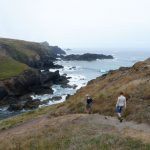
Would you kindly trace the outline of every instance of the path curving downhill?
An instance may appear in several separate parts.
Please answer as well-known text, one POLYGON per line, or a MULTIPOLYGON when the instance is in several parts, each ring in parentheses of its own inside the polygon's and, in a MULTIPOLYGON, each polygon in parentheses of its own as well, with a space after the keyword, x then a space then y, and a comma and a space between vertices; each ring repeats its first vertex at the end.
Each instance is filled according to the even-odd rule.
POLYGON ((124 121, 120 123, 117 118, 113 117, 105 116, 97 114, 70 114, 68 115, 60 116, 52 118, 49 116, 45 115, 37 119, 34 119, 27 122, 11 128, 6 130, 0 131, 0 141, 1 143, 4 139, 8 139, 12 137, 23 137, 27 135, 34 134, 45 128, 53 128, 51 127, 57 128, 65 126, 68 126, 72 124, 86 126, 84 127, 88 126, 90 130, 95 130, 97 133, 100 132, 112 134, 119 134, 124 137, 129 137, 140 140, 145 143, 150 143, 150 126, 146 124, 138 124, 134 122, 124 121), (108 128, 102 130, 102 126, 104 126, 108 128))

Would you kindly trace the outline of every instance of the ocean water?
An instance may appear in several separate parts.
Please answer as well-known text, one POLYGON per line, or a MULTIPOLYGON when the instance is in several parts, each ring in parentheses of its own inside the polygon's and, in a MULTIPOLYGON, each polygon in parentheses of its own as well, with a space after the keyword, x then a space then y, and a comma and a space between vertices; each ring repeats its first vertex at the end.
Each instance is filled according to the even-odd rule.
POLYGON ((66 54, 73 54, 92 53, 109 55, 113 55, 114 59, 108 59, 92 61, 88 62, 89 61, 58 61, 57 64, 63 65, 65 68, 59 71, 62 73, 65 73, 69 75, 67 76, 73 76, 74 80, 76 76, 76 79, 78 84, 86 85, 86 83, 90 80, 102 75, 102 74, 106 73, 110 70, 118 69, 120 67, 129 67, 135 64, 136 62, 145 60, 146 59, 150 57, 150 51, 146 50, 141 51, 129 50, 106 50, 102 50, 102 51, 97 49, 93 50, 87 49, 81 51, 80 49, 74 49, 66 52, 68 53, 66 54), (69 69, 72 67, 73 67, 73 69, 69 69), (82 80, 83 78, 84 80, 84 81, 82 80))
MULTIPOLYGON (((120 67, 129 67, 139 61, 142 61, 150 57, 150 50, 146 49, 147 50, 136 50, 132 49, 124 50, 119 49, 111 50, 88 49, 87 49, 73 49, 65 52, 67 52, 67 54, 75 54, 92 53, 109 55, 113 55, 115 59, 102 60, 98 60, 87 62, 89 61, 65 61, 59 60, 54 63, 62 65, 65 67, 62 69, 58 69, 59 70, 61 75, 63 74, 67 74, 67 77, 70 77, 69 82, 69 84, 73 86, 76 85, 76 89, 72 88, 63 88, 59 85, 53 85, 52 89, 53 87, 54 93, 52 94, 36 95, 32 95, 30 96, 34 99, 39 99, 42 101, 53 97, 54 96, 62 96, 62 99, 58 101, 49 101, 46 105, 42 105, 39 107, 44 107, 48 105, 51 105, 63 102, 68 94, 72 95, 79 89, 84 86, 86 86, 87 82, 101 75, 106 73, 110 70, 118 69, 120 67)), ((18 112, 11 112, 7 111, 7 107, 3 108, 0 108, 0 119, 2 119, 15 115, 22 113, 25 110, 18 112)), ((56 71, 57 69, 50 69, 50 71, 56 71)))

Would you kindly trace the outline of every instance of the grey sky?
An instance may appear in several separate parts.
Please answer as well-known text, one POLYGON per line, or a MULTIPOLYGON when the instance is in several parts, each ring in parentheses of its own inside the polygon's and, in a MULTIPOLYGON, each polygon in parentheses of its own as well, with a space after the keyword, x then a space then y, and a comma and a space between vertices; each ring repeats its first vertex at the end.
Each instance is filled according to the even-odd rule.
POLYGON ((150 48, 150 0, 0 0, 0 37, 14 38, 35 41, 48 41, 52 45, 58 45, 62 47, 68 47, 72 48, 76 47, 103 48, 115 48, 119 47, 128 48, 150 48))

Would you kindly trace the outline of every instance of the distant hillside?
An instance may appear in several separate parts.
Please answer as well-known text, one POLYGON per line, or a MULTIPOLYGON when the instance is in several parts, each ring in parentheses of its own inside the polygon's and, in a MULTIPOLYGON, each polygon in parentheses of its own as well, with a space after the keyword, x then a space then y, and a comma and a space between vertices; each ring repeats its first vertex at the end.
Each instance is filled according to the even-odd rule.
POLYGON ((106 115, 111 115, 111 116, 115 115, 115 105, 117 100, 118 94, 122 91, 126 94, 127 100, 127 108, 125 112, 125 117, 129 120, 133 120, 139 122, 146 122, 150 124, 150 59, 147 60, 142 62, 137 63, 130 68, 125 68, 123 67, 117 70, 111 71, 109 73, 97 78, 97 79, 90 81, 86 87, 84 87, 77 91, 78 92, 74 95, 69 97, 66 102, 62 104, 62 106, 58 109, 57 109, 56 113, 80 113, 85 112, 85 96, 86 94, 90 94, 94 99, 94 104, 93 113, 98 113, 106 115))
POLYGON ((65 52, 58 47, 56 46, 48 46, 50 45, 46 42, 41 43, 31 42, 21 40, 17 40, 11 39, 0 38, 0 67, 0 79, 3 79, 16 75, 20 73, 26 69, 30 67, 37 68, 49 67, 53 67, 53 62, 58 54, 65 54, 65 52), (13 74, 12 72, 13 70, 13 74))

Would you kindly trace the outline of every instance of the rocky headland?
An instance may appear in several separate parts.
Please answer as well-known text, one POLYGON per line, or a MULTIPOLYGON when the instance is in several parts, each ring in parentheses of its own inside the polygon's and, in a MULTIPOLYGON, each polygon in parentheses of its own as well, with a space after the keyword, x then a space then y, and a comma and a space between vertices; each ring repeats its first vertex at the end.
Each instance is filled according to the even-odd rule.
MULTIPOLYGON (((51 93, 53 92, 51 88, 52 84, 59 84, 66 85, 68 81, 66 77, 64 76, 60 76, 59 71, 53 72, 48 72, 50 71, 47 69, 53 68, 62 68, 63 66, 53 64, 56 59, 58 54, 61 55, 66 53, 58 47, 56 46, 51 46, 46 42, 40 43, 24 41, 20 40, 8 39, 0 38, 0 105, 12 104, 16 104, 16 102, 22 101, 21 97, 27 94, 32 93, 36 94, 43 93, 41 94, 47 93, 51 93)), ((24 97, 23 101, 27 101, 29 97, 24 97)))
POLYGON ((61 59, 62 59, 66 61, 75 61, 73 60, 82 61, 93 61, 97 59, 113 59, 113 56, 109 55, 98 54, 86 53, 81 55, 77 54, 76 55, 74 54, 63 56, 62 54, 61 59))

